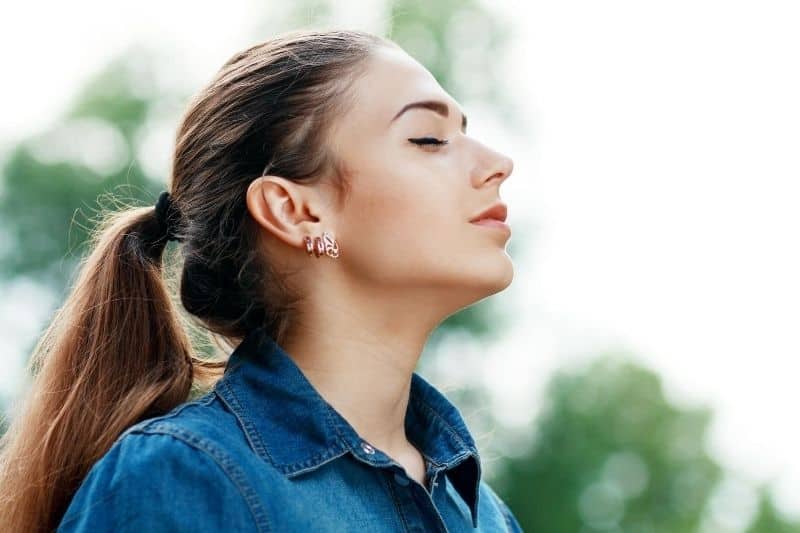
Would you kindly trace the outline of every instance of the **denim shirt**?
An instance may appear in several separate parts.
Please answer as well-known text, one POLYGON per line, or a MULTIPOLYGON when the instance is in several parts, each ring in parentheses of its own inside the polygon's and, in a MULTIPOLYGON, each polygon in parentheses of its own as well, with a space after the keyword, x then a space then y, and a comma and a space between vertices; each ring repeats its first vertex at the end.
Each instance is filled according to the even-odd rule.
POLYGON ((61 532, 206 532, 219 531, 326 532, 359 531, 382 532, 522 532, 512 512, 487 483, 481 480, 481 463, 476 445, 458 409, 415 371, 412 376, 405 426, 408 439, 425 457, 427 487, 408 476, 402 466, 377 447, 366 441, 317 391, 286 352, 260 328, 251 332, 232 352, 224 374, 211 391, 196 400, 183 403, 166 414, 137 423, 123 432, 82 481, 56 531, 61 532))

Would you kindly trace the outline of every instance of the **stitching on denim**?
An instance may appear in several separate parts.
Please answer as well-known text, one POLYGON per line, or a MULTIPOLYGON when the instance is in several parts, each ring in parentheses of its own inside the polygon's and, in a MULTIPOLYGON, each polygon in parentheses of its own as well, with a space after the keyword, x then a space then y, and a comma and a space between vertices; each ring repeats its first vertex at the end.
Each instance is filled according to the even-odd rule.
POLYGON ((343 433, 338 420, 337 420, 332 411, 333 408, 330 406, 326 406, 326 417, 329 427, 332 427, 335 432, 339 438, 340 443, 344 443, 344 449, 352 452, 354 456, 357 456, 357 452, 353 448, 350 442, 343 433))
POLYGON ((247 504, 259 531, 270 531, 266 513, 255 491, 249 484, 244 473, 235 463, 231 457, 207 439, 199 436, 168 422, 158 421, 148 427, 139 430, 144 433, 169 435, 206 454, 217 464, 236 487, 247 504))
POLYGON ((415 398, 414 400, 419 406, 423 407, 433 415, 437 419, 441 421, 447 430, 463 447, 472 450, 471 446, 467 445, 452 425, 431 406, 421 398, 415 398))
POLYGON ((322 452, 304 460, 286 465, 280 463, 269 453, 258 432, 235 393, 234 389, 227 383, 220 383, 218 388, 224 390, 228 397, 217 391, 217 395, 244 427, 247 440, 256 452, 264 456, 284 474, 298 474, 318 466, 343 455, 332 448, 328 448, 322 452))
POLYGON ((232 387, 227 383, 220 383, 219 388, 224 390, 228 396, 227 398, 217 390, 217 395, 239 421, 243 426, 246 439, 254 450, 261 455, 267 457, 274 465, 275 462, 269 453, 261 440, 260 435, 241 404, 232 387))
MULTIPOLYGON (((309 458, 293 463, 286 465, 282 465, 282 470, 286 473, 292 475, 298 475, 302 473, 316 468, 330 461, 345 455, 350 448, 349 445, 341 446, 338 450, 334 444, 326 448, 309 458)), ((341 434, 332 417, 330 407, 326 407, 325 412, 328 429, 333 428, 340 438, 340 444, 343 439, 341 434)))
MULTIPOLYGON (((307 464, 310 466, 305 466, 298 469, 287 472, 290 477, 295 477, 309 471, 312 471, 320 467, 341 457, 347 453, 347 449, 345 449, 337 455, 326 458, 319 462, 318 463, 316 457, 309 462, 301 462, 290 466, 294 467, 300 464, 307 464)), ((316 456, 321 457, 323 456, 316 456)))

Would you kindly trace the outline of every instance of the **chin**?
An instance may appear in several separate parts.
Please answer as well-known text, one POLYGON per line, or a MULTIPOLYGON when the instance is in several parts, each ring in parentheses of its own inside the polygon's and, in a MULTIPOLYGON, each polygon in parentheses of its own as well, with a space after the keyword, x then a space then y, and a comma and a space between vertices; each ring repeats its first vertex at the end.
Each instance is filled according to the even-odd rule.
POLYGON ((502 291, 508 287, 512 282, 514 277, 514 267, 509 257, 505 255, 502 261, 493 262, 491 265, 486 265, 486 267, 476 282, 480 287, 485 297, 502 291))
POLYGON ((514 276, 514 271, 513 264, 512 265, 509 260, 509 266, 505 272, 503 276, 500 276, 497 293, 505 289, 510 286, 513 280, 514 276))

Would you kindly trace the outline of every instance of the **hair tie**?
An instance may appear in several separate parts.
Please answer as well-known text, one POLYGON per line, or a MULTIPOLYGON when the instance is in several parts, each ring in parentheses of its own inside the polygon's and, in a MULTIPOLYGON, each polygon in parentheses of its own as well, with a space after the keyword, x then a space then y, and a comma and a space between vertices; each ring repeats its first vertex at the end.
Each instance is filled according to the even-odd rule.
POLYGON ((162 235, 169 241, 173 240, 178 241, 184 240, 175 234, 175 229, 174 225, 176 221, 175 214, 175 207, 171 196, 169 192, 163 191, 159 196, 155 206, 155 211, 156 215, 162 235))

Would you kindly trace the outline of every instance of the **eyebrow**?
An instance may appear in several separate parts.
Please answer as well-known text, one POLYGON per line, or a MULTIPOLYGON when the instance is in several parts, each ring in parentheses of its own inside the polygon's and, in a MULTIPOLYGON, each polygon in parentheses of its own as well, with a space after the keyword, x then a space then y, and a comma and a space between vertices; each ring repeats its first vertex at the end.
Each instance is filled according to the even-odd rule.
MULTIPOLYGON (((445 102, 436 100, 426 100, 424 101, 418 101, 407 104, 392 118, 392 122, 399 118, 402 114, 411 109, 419 108, 433 111, 445 118, 449 118, 449 107, 445 102)), ((467 118, 465 114, 461 113, 462 118, 461 125, 462 132, 466 132, 467 122, 467 118)))

